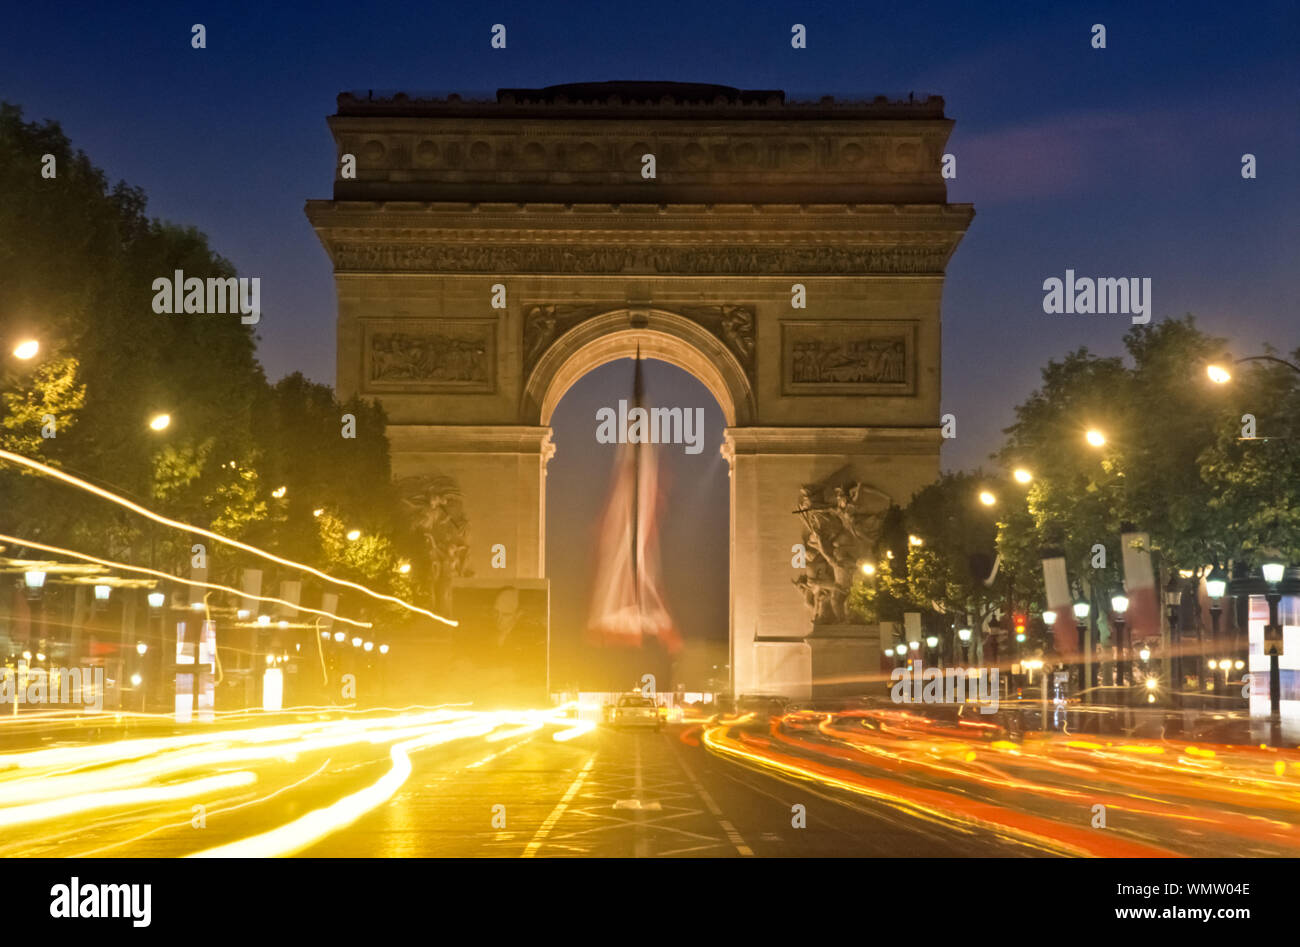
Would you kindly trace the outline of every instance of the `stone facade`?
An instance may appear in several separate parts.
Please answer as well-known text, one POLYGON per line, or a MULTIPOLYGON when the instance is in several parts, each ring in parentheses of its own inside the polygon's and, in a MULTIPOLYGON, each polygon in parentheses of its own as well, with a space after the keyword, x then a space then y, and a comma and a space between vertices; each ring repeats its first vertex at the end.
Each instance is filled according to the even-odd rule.
POLYGON ((790 547, 802 537, 796 510, 802 488, 839 477, 903 501, 939 472, 940 300, 946 263, 974 215, 971 206, 949 204, 938 167, 951 124, 940 100, 786 103, 782 93, 669 83, 599 83, 538 90, 501 90, 494 102, 343 95, 330 124, 340 154, 356 157, 356 178, 336 180, 333 200, 309 201, 306 212, 333 261, 339 302, 337 380, 340 395, 379 397, 389 413, 395 476, 450 476, 459 484, 469 525, 469 568, 488 576, 491 544, 507 544, 509 578, 545 578, 545 476, 552 411, 569 386, 593 367, 636 352, 673 362, 696 375, 718 399, 729 425, 723 450, 731 465, 731 659, 735 691, 812 694, 816 645, 809 603, 796 585, 790 547), (489 305, 494 283, 508 290, 505 310, 489 305), (807 308, 791 308, 792 284, 806 287, 807 308), (644 154, 655 155, 656 178, 642 178, 644 154))

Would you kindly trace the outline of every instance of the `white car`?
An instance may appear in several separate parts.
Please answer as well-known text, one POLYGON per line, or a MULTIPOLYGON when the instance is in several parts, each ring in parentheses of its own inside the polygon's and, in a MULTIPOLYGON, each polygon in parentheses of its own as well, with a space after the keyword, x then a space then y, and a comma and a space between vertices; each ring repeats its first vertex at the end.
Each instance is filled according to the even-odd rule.
POLYGON ((620 697, 613 711, 610 722, 616 727, 633 726, 648 726, 660 730, 663 725, 656 702, 652 698, 630 695, 620 697))

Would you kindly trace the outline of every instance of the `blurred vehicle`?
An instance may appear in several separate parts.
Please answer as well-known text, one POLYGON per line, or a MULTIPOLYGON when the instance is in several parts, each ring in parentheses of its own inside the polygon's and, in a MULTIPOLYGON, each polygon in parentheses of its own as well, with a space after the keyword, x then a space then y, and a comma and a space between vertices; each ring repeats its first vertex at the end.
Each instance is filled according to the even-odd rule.
POLYGON ((637 695, 625 695, 619 699, 613 710, 611 722, 614 727, 637 726, 649 726, 661 731, 664 723, 660 710, 654 699, 637 695))
POLYGON ((789 702, 786 698, 774 695, 742 695, 736 702, 736 713, 741 715, 752 713, 756 719, 761 720, 776 716, 780 716, 787 712, 789 702))

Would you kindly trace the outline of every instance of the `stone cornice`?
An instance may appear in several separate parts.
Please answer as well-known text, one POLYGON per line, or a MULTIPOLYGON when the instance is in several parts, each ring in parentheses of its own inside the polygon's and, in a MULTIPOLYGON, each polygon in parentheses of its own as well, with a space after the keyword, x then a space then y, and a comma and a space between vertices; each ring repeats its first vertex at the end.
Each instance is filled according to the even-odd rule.
POLYGON ((393 453, 433 452, 438 453, 538 453, 544 460, 553 455, 555 448, 551 441, 552 429, 548 427, 509 425, 427 425, 392 423, 386 428, 393 453))
POLYGON ((405 93, 343 92, 337 98, 338 115, 354 116, 568 116, 597 117, 634 115, 643 118, 662 116, 674 118, 763 117, 770 116, 788 120, 806 116, 937 119, 944 118, 944 99, 933 95, 922 98, 894 99, 881 95, 868 100, 837 101, 832 95, 809 101, 787 101, 783 90, 744 90, 721 85, 673 82, 616 81, 559 85, 539 89, 509 88, 499 89, 494 99, 468 99, 456 94, 444 96, 405 93))
POLYGON ((721 452, 730 462, 738 455, 802 454, 821 455, 832 453, 849 455, 872 454, 937 454, 942 442, 940 427, 731 427, 725 433, 721 452))

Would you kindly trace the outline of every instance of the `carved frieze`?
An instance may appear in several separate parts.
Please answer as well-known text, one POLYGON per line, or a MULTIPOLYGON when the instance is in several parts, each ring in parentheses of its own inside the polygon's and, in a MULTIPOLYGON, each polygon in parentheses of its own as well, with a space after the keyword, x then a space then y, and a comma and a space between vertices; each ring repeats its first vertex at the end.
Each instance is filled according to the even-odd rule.
POLYGON ((910 321, 846 320, 782 321, 782 386, 784 395, 878 394, 909 395, 915 392, 916 323, 910 321))
POLYGON ((802 276, 857 273, 942 274, 952 247, 948 246, 837 247, 819 246, 681 246, 635 247, 540 245, 499 245, 358 243, 338 242, 331 247, 337 271, 422 271, 426 272, 640 274, 741 275, 789 274, 802 276))
POLYGON ((490 393, 495 391, 497 321, 493 319, 468 320, 364 320, 363 382, 365 391, 375 393, 490 393))

